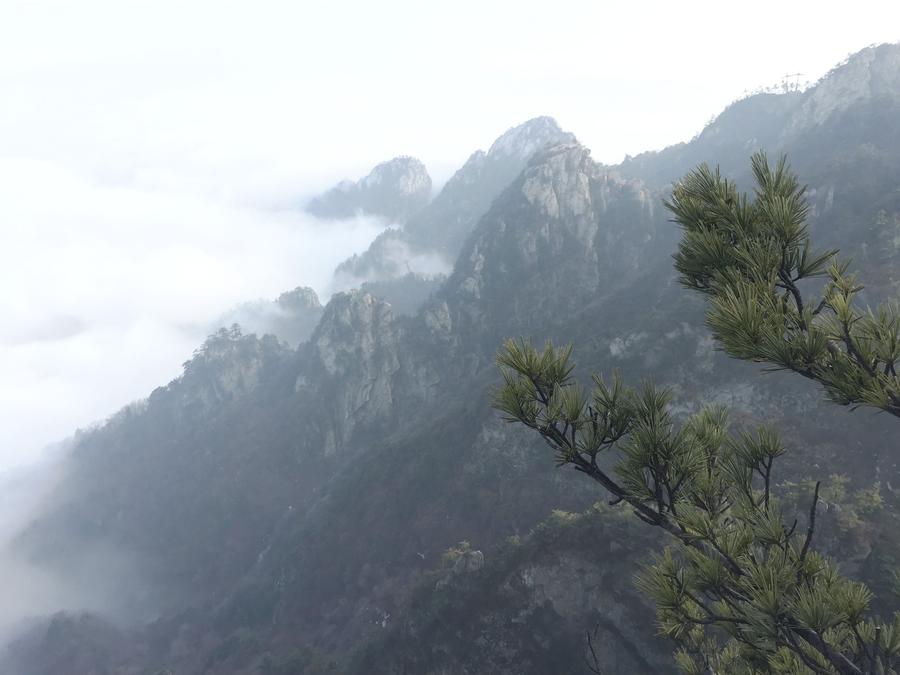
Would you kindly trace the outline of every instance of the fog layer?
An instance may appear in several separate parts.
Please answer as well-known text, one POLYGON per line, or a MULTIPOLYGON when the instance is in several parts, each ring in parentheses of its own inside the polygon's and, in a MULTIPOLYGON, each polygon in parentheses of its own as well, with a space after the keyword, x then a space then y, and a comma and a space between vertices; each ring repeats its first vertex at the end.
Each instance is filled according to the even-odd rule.
POLYGON ((295 209, 272 210, 264 202, 239 204, 215 194, 135 181, 125 184, 101 181, 45 161, 0 158, 0 202, 4 226, 0 260, 0 415, 0 468, 33 460, 41 447, 109 414, 179 374, 181 364, 203 340, 211 321, 237 302, 256 297, 274 297, 285 290, 304 283, 325 294, 335 265, 352 253, 363 249, 384 225, 377 220, 361 218, 337 223, 317 221, 295 209))
POLYGON ((197 329, 235 302, 273 295, 302 283, 321 289, 332 266, 369 240, 376 228, 367 222, 342 230, 317 225, 292 211, 302 191, 318 191, 340 177, 357 177, 377 162, 405 153, 418 155, 439 177, 516 120, 553 114, 607 161, 686 138, 746 87, 771 84, 790 71, 812 78, 865 41, 897 39, 885 3, 863 2, 852 15, 773 2, 747 16, 740 32, 713 25, 719 6, 709 1, 695 11, 705 19, 673 32, 682 8, 660 1, 613 8, 565 1, 548 14, 543 3, 464 3, 447 12, 404 0, 315 6, 278 1, 257 6, 208 2, 119 3, 103 0, 74 3, 43 0, 0 5, 0 222, 0 467, 32 456, 36 449, 167 381, 202 338, 197 329), (799 25, 815 42, 795 39, 799 25), (758 49, 760 33, 768 36, 766 50, 758 49))

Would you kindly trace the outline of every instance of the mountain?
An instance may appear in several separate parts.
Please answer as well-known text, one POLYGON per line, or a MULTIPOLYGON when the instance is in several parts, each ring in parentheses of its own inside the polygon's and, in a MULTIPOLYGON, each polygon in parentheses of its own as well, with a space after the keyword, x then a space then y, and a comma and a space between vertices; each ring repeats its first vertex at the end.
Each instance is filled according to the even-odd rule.
POLYGON ((364 281, 382 281, 399 277, 409 273, 440 273, 449 271, 464 242, 481 216, 501 192, 524 168, 531 157, 539 150, 547 146, 574 140, 574 136, 561 130, 555 120, 548 117, 540 117, 525 122, 508 130, 495 141, 486 153, 480 150, 472 154, 463 166, 450 178, 441 191, 427 207, 411 218, 402 229, 391 229, 381 234, 364 254, 356 255, 339 266, 336 275, 339 280, 364 281))
MULTIPOLYGON (((716 352, 703 323, 703 303, 678 286, 670 259, 679 235, 661 204, 669 184, 700 161, 720 162, 724 171, 746 184, 749 156, 761 143, 773 153, 787 151, 809 185, 816 245, 838 245, 864 268, 871 298, 896 293, 900 254, 900 115, 895 115, 900 88, 891 78, 900 46, 890 44, 858 53, 806 92, 758 95, 732 105, 693 141, 606 167, 546 117, 510 129, 485 153, 475 153, 433 201, 343 269, 362 279, 385 262, 390 241, 405 255, 454 260, 448 275, 399 311, 370 287, 337 294, 326 304, 312 333, 297 346, 235 330, 219 331, 198 350, 180 377, 78 439, 66 459, 59 489, 15 542, 15 553, 46 569, 65 570, 68 562, 100 549, 127 553, 144 585, 130 602, 139 618, 121 628, 95 615, 60 615, 34 627, 9 651, 12 672, 51 673, 59 662, 87 663, 81 672, 276 673, 536 673, 582 671, 586 633, 592 634, 605 673, 668 673, 671 647, 657 636, 651 609, 631 584, 634 564, 659 545, 658 538, 620 508, 594 504, 606 497, 579 476, 557 469, 541 440, 503 421, 489 403, 497 378, 493 355, 507 335, 574 343, 579 376, 618 369, 630 383, 649 377, 672 388, 680 415, 710 402, 729 405, 738 428, 765 421, 780 427, 792 452, 784 460, 785 481, 832 476, 831 508, 821 515, 825 550, 841 559, 842 570, 867 581, 890 610, 887 569, 900 559, 900 539, 891 527, 899 475, 895 424, 864 412, 836 414, 813 384, 785 374, 768 374, 716 352), (858 510, 853 499, 864 490, 878 490, 884 507, 858 510)), ((387 264, 370 284, 385 284, 409 272, 387 264)))
POLYGON ((714 163, 745 187, 751 180, 747 158, 756 150, 765 150, 773 157, 787 152, 792 166, 806 183, 815 215, 812 221, 813 233, 818 246, 840 248, 868 269, 875 269, 869 284, 875 298, 896 292, 900 282, 894 262, 900 245, 900 228, 895 215, 900 209, 900 194, 895 187, 900 183, 900 157, 896 150, 900 141, 900 129, 896 123, 900 112, 900 48, 896 43, 865 48, 831 70, 816 85, 803 92, 755 95, 732 104, 692 141, 630 158, 617 168, 623 175, 638 178, 650 187, 663 189, 700 162, 714 163))
POLYGON ((360 213, 380 216, 393 223, 402 223, 425 206, 431 198, 432 182, 422 161, 411 157, 398 157, 378 165, 366 176, 355 182, 343 181, 326 192, 313 198, 305 207, 308 212, 319 217, 337 219, 348 218, 360 213))
POLYGON ((298 287, 292 290, 284 292, 274 301, 260 300, 243 303, 233 308, 220 317, 211 328, 210 333, 214 333, 221 327, 229 328, 236 324, 245 333, 250 333, 262 336, 268 334, 274 335, 290 345, 295 346, 307 340, 320 320, 323 308, 315 291, 307 287, 298 287))

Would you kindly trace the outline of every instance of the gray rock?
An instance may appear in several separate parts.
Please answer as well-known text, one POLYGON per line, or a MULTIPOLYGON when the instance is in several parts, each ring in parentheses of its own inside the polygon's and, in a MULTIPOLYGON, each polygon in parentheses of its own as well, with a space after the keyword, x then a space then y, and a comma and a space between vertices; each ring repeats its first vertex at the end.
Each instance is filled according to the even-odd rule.
POLYGON ((307 212, 320 217, 338 219, 351 217, 359 213, 381 216, 394 223, 402 223, 426 205, 431 197, 432 181, 421 161, 411 157, 398 157, 376 166, 368 175, 356 182, 343 181, 325 193, 312 199, 306 207, 307 212))
POLYGON ((338 286, 346 287, 348 280, 381 281, 397 278, 411 272, 430 275, 448 273, 464 242, 493 201, 521 172, 533 156, 542 149, 556 144, 574 142, 574 135, 561 130, 553 118, 538 117, 508 130, 494 142, 488 152, 476 151, 448 181, 434 200, 419 212, 411 216, 402 230, 392 230, 377 238, 367 251, 342 263, 336 273, 338 286))

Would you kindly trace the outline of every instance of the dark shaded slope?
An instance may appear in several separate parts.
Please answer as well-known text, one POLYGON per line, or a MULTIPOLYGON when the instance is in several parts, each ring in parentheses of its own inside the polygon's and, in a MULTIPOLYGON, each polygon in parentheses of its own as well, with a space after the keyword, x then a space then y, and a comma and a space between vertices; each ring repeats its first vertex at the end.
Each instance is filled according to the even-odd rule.
POLYGON ((646 650, 647 627, 653 623, 653 611, 646 599, 622 581, 644 559, 655 538, 625 513, 598 504, 582 515, 557 510, 526 537, 511 537, 496 548, 482 566, 479 551, 466 552, 464 547, 456 547, 446 554, 441 569, 424 576, 394 626, 355 656, 349 672, 362 674, 399 673, 465 673, 530 674, 587 672, 586 663, 593 663, 585 636, 590 633, 598 658, 610 673, 652 674, 673 671, 668 655, 660 650, 646 650))

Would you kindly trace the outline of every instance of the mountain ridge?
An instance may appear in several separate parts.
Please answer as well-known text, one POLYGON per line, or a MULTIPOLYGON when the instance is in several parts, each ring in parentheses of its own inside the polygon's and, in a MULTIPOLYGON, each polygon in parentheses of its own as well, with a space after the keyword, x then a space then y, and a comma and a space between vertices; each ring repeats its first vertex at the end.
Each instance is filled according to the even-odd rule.
POLYGON ((497 195, 522 169, 530 156, 541 147, 561 141, 574 139, 572 135, 562 131, 552 118, 538 117, 511 128, 494 142, 487 153, 480 150, 473 153, 445 184, 429 205, 409 220, 402 229, 391 229, 379 236, 367 251, 351 258, 340 265, 336 273, 337 277, 356 281, 382 281, 399 277, 409 272, 448 272, 459 249, 479 218, 497 195))
MULTIPOLYGON (((142 635, 117 638, 113 643, 136 646, 134 654, 110 654, 110 668, 124 669, 150 661, 185 672, 247 673, 299 664, 297 672, 323 672, 331 660, 344 668, 349 645, 364 648, 391 634, 396 651, 366 651, 371 673, 392 664, 416 663, 417 672, 440 672, 442 658, 462 672, 471 667, 450 634, 434 633, 429 655, 410 651, 420 619, 403 618, 420 593, 440 628, 443 598, 473 625, 508 625, 526 607, 526 623, 496 635, 530 647, 525 660, 480 644, 478 653, 497 660, 499 672, 534 672, 576 642, 572 633, 592 612, 562 599, 575 570, 609 584, 608 593, 594 596, 599 614, 616 617, 635 596, 625 573, 593 548, 579 549, 553 573, 552 548, 528 549, 541 563, 548 595, 509 595, 509 606, 479 606, 471 591, 496 573, 511 583, 529 569, 527 557, 505 564, 500 543, 506 536, 529 536, 553 509, 584 512, 600 495, 567 473, 554 471, 543 445, 491 412, 489 391, 496 378, 492 357, 502 337, 517 335, 575 342, 580 374, 619 367, 629 380, 650 375, 673 387, 687 408, 707 402, 738 403, 746 423, 786 420, 797 409, 809 420, 787 434, 798 455, 785 463, 792 477, 802 477, 813 461, 839 470, 861 485, 900 474, 889 452, 891 428, 867 417, 833 415, 810 384, 757 373, 754 367, 715 354, 702 326, 702 306, 677 287, 669 257, 677 235, 659 202, 667 180, 697 155, 719 148, 736 173, 752 151, 741 115, 762 105, 772 114, 760 122, 774 138, 800 99, 791 97, 753 99, 722 114, 719 126, 689 144, 608 168, 594 163, 588 150, 567 136, 523 160, 504 143, 496 149, 523 165, 502 187, 478 182, 490 153, 475 153, 444 201, 477 184, 477 194, 433 210, 431 219, 450 212, 447 243, 466 231, 449 278, 415 313, 396 314, 385 300, 358 289, 330 299, 310 337, 293 350, 275 340, 226 331, 213 337, 186 366, 184 376, 82 441, 70 460, 71 475, 63 501, 44 513, 19 542, 24 548, 49 554, 67 550, 66 535, 87 532, 142 551, 175 587, 195 592, 142 635), (484 554, 485 566, 436 590, 431 577, 443 552, 465 538, 484 554), (861 437, 872 466, 847 461, 842 449, 861 437), (556 622, 571 626, 559 643, 540 645, 540 630, 556 622), (179 631, 189 632, 202 647, 187 654, 179 631), (161 552, 154 547, 165 536, 173 550, 161 552), (490 192, 490 203, 470 222, 490 192), (78 493, 90 485, 91 502, 78 493)), ((801 166, 812 171, 813 232, 874 262, 873 292, 891 291, 900 250, 889 243, 900 200, 890 192, 900 144, 862 155, 850 150, 900 133, 893 106, 879 99, 840 110, 825 126, 791 136, 801 166), (845 121, 879 109, 878 126, 861 127, 845 121)), ((653 626, 636 623, 630 639, 643 661, 627 650, 611 653, 605 667, 646 673, 647 663, 667 664, 668 646, 655 639, 653 626)), ((435 221, 425 219, 398 239, 410 247, 435 221)), ((875 547, 849 565, 862 570, 877 555, 875 547)), ((555 535, 533 539, 551 547, 555 535)), ((502 163, 495 177, 512 170, 502 163)))

